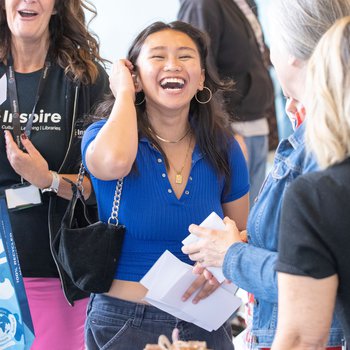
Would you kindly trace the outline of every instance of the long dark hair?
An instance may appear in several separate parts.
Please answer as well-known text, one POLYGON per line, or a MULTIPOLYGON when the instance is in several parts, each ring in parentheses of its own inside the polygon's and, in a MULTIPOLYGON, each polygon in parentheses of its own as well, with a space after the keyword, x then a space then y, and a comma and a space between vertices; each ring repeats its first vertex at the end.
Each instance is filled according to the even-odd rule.
MULTIPOLYGON (((229 118, 223 107, 221 92, 233 89, 233 81, 220 81, 214 74, 207 60, 209 40, 206 34, 189 24, 181 21, 175 21, 168 24, 161 22, 155 22, 143 30, 134 40, 128 52, 128 58, 134 65, 137 72, 137 61, 143 45, 148 36, 154 33, 166 30, 172 30, 184 33, 191 38, 196 45, 200 55, 201 65, 205 72, 205 86, 209 88, 213 94, 211 101, 205 104, 199 104, 194 97, 190 105, 190 123, 198 145, 201 151, 219 174, 225 176, 226 180, 229 180, 230 170, 228 158, 229 141, 233 139, 233 133, 229 122, 229 118)), ((163 155, 166 162, 167 167, 170 167, 166 156, 160 145, 150 131, 150 124, 146 112, 146 103, 136 106, 139 134, 148 138, 160 151, 163 155)), ((96 112, 97 115, 109 115, 111 111, 114 101, 114 97, 110 96, 104 103, 99 106, 96 112)), ((142 92, 137 94, 136 101, 143 100, 142 92)), ((207 99, 205 95, 202 99, 207 99)))
MULTIPOLYGON (((99 53, 99 43, 97 37, 88 31, 86 21, 84 9, 88 11, 95 17, 96 13, 95 7, 88 0, 55 0, 55 8, 58 13, 52 16, 49 23, 50 39, 50 57, 64 69, 66 74, 72 79, 87 84, 95 82, 99 74, 98 69, 95 64, 95 61, 104 62, 99 53)), ((11 48, 11 33, 7 21, 5 9, 5 0, 0 0, 0 61, 6 60, 11 48)))

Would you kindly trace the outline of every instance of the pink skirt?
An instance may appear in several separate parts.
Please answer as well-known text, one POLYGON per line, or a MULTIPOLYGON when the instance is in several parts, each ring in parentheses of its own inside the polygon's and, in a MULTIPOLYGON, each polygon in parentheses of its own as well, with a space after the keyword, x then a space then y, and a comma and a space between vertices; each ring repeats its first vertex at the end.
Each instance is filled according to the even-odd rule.
POLYGON ((62 291, 59 278, 24 278, 24 281, 36 337, 30 350, 84 350, 84 327, 88 298, 76 301, 73 308, 67 302, 62 291))

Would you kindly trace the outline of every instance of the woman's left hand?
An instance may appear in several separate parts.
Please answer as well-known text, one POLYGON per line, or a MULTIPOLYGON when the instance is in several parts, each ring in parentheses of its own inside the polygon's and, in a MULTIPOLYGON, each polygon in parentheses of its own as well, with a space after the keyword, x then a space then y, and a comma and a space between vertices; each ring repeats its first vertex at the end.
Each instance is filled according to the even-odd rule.
POLYGON ((23 134, 21 136, 21 142, 27 152, 23 152, 17 145, 9 131, 5 131, 6 153, 9 161, 16 173, 30 183, 39 188, 44 188, 49 187, 52 181, 52 175, 49 170, 47 162, 33 145, 31 141, 23 134))
POLYGON ((202 273, 197 278, 186 291, 182 297, 182 300, 185 301, 189 299, 196 291, 198 291, 192 301, 195 304, 199 302, 200 300, 204 299, 213 293, 220 285, 220 283, 213 276, 212 278, 208 280, 204 273, 211 273, 208 271, 203 269, 202 273))

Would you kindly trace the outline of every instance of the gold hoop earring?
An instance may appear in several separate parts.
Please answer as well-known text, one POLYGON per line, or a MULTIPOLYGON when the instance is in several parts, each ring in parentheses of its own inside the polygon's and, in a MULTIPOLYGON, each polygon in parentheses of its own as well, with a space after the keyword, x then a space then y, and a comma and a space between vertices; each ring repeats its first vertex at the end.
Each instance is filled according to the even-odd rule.
MULTIPOLYGON (((140 102, 136 102, 136 98, 135 101, 134 105, 136 106, 139 106, 143 104, 145 101, 145 96, 143 93, 143 98, 140 102)), ((137 93, 136 96, 137 98, 137 93)))
POLYGON ((195 97, 196 101, 201 104, 206 104, 210 102, 212 98, 213 95, 211 89, 205 86, 204 85, 202 92, 204 89, 208 91, 209 96, 207 100, 203 101, 199 100, 198 97, 198 92, 200 91, 197 91, 197 92, 194 97, 195 97))

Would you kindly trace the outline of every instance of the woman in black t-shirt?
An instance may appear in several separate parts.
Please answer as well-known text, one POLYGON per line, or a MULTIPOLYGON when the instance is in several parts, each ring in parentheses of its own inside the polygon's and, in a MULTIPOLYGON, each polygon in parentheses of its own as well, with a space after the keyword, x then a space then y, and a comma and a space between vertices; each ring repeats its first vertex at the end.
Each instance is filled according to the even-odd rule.
MULTIPOLYGON (((76 182, 80 161, 80 143, 83 131, 84 118, 109 89, 107 74, 99 63, 103 61, 99 54, 98 41, 88 32, 85 21, 85 9, 96 14, 94 9, 84 0, 40 0, 36 1, 0 0, 0 78, 7 78, 7 98, 0 106, 0 128, 5 131, 5 137, 0 137, 0 196, 7 192, 7 205, 17 207, 10 193, 15 185, 25 181, 28 185, 20 188, 25 192, 30 191, 31 198, 42 199, 42 204, 10 212, 10 218, 36 335, 32 350, 43 350, 84 349, 83 333, 87 300, 87 294, 79 291, 61 270, 51 254, 51 245, 71 195, 70 184, 62 180, 63 176, 76 182)), ((86 198, 90 196, 91 190, 90 181, 85 177, 83 186, 86 198)))
POLYGON ((307 138, 310 148, 315 154, 321 167, 328 168, 323 171, 302 176, 291 185, 285 197, 281 222, 281 235, 279 245, 279 256, 277 265, 279 292, 279 307, 278 329, 272 349, 323 349, 326 345, 334 307, 337 315, 342 324, 347 343, 350 344, 350 209, 350 71, 350 15, 340 20, 329 29, 320 42, 309 63, 307 90, 308 94, 306 106, 310 116, 307 121, 307 138))

